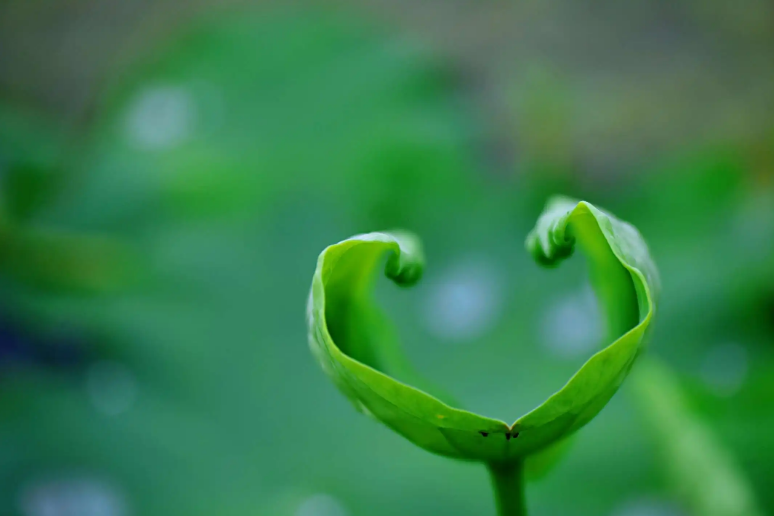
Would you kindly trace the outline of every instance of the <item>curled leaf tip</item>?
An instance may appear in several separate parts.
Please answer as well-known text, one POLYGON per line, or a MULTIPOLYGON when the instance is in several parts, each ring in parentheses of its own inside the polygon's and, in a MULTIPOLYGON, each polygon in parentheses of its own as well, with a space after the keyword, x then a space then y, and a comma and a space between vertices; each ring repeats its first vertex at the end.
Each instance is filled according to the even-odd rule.
POLYGON ((411 233, 403 231, 393 231, 389 233, 395 240, 398 245, 399 251, 390 255, 386 264, 385 271, 386 276, 401 286, 409 287, 414 285, 421 279, 424 269, 424 256, 420 240, 416 236, 411 233))
POLYGON ((526 247, 537 263, 547 267, 555 267, 563 260, 572 256, 574 250, 575 238, 568 234, 567 229, 568 220, 574 208, 584 204, 566 197, 558 196, 549 201, 544 212, 539 218, 535 227, 529 234, 526 240, 526 247))

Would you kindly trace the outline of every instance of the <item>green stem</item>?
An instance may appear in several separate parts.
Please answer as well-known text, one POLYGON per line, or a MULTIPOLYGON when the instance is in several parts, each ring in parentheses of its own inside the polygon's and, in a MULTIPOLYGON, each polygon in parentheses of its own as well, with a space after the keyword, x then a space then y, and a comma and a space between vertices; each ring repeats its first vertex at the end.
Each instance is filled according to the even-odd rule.
POLYGON ((526 516, 527 512, 524 491, 523 462, 513 462, 505 464, 490 464, 488 467, 490 472, 493 488, 495 492, 497 507, 499 516, 526 516))

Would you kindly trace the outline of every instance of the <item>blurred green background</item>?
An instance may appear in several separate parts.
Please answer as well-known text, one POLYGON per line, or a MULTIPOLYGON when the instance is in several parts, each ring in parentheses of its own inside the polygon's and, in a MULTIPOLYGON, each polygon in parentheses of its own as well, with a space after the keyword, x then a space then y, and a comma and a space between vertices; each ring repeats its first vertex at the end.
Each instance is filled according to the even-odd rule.
POLYGON ((0 13, 0 514, 18 516, 356 516, 483 515, 495 512, 484 468, 431 456, 351 409, 314 363, 306 345, 305 301, 318 253, 327 245, 363 231, 406 227, 423 237, 429 266, 419 287, 406 291, 380 281, 377 294, 398 327, 407 352, 419 370, 479 413, 512 421, 559 388, 602 343, 598 309, 580 256, 552 272, 537 268, 522 246, 548 195, 560 193, 586 199, 637 225, 651 246, 665 286, 648 359, 659 358, 670 381, 632 380, 576 439, 564 460, 527 490, 534 516, 746 516, 711 501, 731 483, 755 500, 761 514, 774 514, 774 107, 774 4, 765 0, 714 1, 387 1, 312 3, 108 0, 4 0, 0 13), (677 438, 685 426, 687 420, 708 437, 692 452, 677 438), (733 479, 718 487, 709 469, 733 479))

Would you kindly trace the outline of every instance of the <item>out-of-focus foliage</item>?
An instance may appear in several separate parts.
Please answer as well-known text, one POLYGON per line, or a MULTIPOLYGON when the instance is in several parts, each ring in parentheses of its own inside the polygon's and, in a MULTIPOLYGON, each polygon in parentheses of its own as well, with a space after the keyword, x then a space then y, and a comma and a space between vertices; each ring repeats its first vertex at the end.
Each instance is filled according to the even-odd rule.
POLYGON ((684 501, 692 513, 710 516, 753 516, 761 514, 744 474, 738 470, 733 459, 726 449, 717 442, 711 431, 694 415, 686 404, 681 389, 667 368, 651 359, 642 364, 633 380, 635 391, 640 401, 645 421, 652 426, 659 445, 665 472, 677 496, 684 501))
POLYGON ((21 293, 15 308, 44 328, 78 332, 83 355, 76 368, 52 374, 28 366, 9 375, 7 391, 16 397, 5 440, 15 451, 3 469, 20 476, 17 487, 6 492, 5 507, 15 507, 18 491, 31 482, 81 475, 96 482, 116 482, 133 511, 150 514, 243 514, 248 510, 281 515, 283 503, 292 508, 317 489, 316 484, 348 476, 348 466, 325 457, 323 436, 336 430, 325 404, 308 397, 316 382, 304 349, 291 343, 305 338, 298 308, 303 305, 307 264, 320 244, 339 232, 396 221, 435 228, 466 203, 469 182, 465 118, 443 73, 423 57, 349 21, 321 12, 319 17, 295 13, 205 21, 168 44, 110 97, 74 160, 64 192, 36 213, 36 224, 86 233, 108 233, 136 251, 141 281, 107 298, 47 290, 21 293), (401 185, 409 178, 416 186, 407 192, 401 185), (288 371, 297 371, 290 383, 283 381, 288 371))
MULTIPOLYGON (((496 418, 527 412, 559 388, 596 349, 603 334, 580 260, 551 273, 533 268, 521 245, 548 194, 558 192, 592 200, 641 228, 660 267, 664 292, 650 351, 673 368, 687 399, 680 409, 698 413, 718 446, 734 459, 764 513, 772 512, 774 365, 774 187, 770 132, 707 129, 707 133, 741 135, 695 146, 673 136, 667 152, 647 153, 651 141, 627 142, 624 121, 636 125, 658 88, 635 98, 637 106, 599 113, 589 101, 599 91, 539 70, 514 82, 517 110, 486 109, 473 80, 456 70, 459 62, 425 53, 422 34, 405 35, 377 17, 302 9, 180 19, 161 40, 152 41, 130 67, 114 69, 87 123, 67 128, 8 96, 0 102, 0 166, 3 176, 3 215, 23 229, 118 244, 115 274, 96 274, 109 251, 91 251, 74 271, 92 280, 86 290, 52 267, 46 281, 19 281, 2 270, 0 513, 29 516, 55 514, 281 516, 484 514, 491 511, 488 483, 477 468, 428 455, 351 411, 308 358, 302 309, 315 256, 327 243, 374 228, 405 227, 422 235, 429 265, 426 278, 411 294, 377 286, 376 296, 396 322, 410 359, 433 383, 452 385, 464 404, 496 418), (580 115, 591 129, 612 118, 617 123, 591 133, 595 160, 573 148, 573 124, 580 115), (644 149, 639 167, 591 175, 628 151, 624 142, 644 149), (536 128, 535 134, 490 134, 493 118, 511 116, 536 128), (510 141, 512 162, 497 152, 510 141)), ((626 386, 579 436, 571 454, 529 494, 535 514, 625 515, 667 506, 691 516, 691 501, 679 497, 655 452, 659 447, 626 386)))

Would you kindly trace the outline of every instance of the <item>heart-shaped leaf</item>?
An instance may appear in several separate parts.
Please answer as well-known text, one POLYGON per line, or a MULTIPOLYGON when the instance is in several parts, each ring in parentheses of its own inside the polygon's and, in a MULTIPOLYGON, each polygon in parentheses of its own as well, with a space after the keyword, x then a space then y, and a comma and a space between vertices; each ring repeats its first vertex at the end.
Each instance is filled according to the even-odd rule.
POLYGON ((375 270, 387 255, 385 274, 399 285, 410 286, 421 278, 423 267, 423 256, 418 238, 406 232, 379 232, 355 236, 326 248, 319 257, 308 304, 309 341, 314 354, 326 373, 359 410, 371 415, 419 446, 436 453, 457 458, 483 461, 491 464, 518 462, 564 439, 594 418, 618 389, 641 351, 654 314, 659 279, 645 242, 635 228, 586 202, 558 197, 550 201, 527 240, 527 248, 541 265, 552 266, 570 256, 575 246, 579 245, 588 258, 591 280, 606 316, 609 345, 590 358, 566 385, 539 406, 510 424, 454 407, 418 380, 407 365, 371 293, 375 270))

